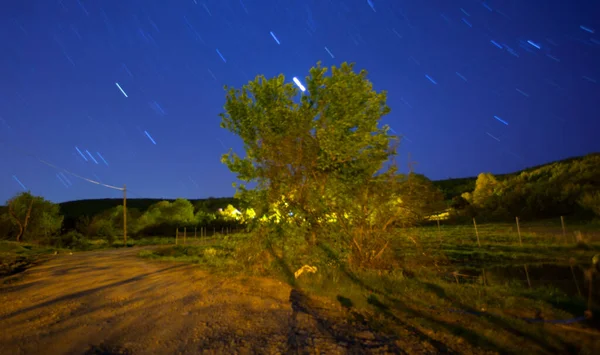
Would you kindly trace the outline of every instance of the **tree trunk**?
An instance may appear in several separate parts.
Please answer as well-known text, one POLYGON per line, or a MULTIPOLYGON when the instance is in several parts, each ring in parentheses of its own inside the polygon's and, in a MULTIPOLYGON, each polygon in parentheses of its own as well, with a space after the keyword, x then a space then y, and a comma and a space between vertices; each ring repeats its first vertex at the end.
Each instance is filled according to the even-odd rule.
POLYGON ((33 199, 31 199, 27 213, 24 222, 21 222, 17 216, 13 209, 13 201, 9 201, 9 213, 13 219, 14 219, 17 224, 19 228, 19 231, 16 237, 16 242, 20 242, 22 237, 24 236, 27 226, 31 213, 33 203, 33 199))

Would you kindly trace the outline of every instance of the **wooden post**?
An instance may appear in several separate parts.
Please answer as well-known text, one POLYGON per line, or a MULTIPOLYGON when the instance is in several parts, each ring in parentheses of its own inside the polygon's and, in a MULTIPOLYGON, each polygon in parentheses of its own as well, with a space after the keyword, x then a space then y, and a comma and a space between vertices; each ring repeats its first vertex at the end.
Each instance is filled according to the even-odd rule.
POLYGON ((588 311, 591 315, 592 301, 592 297, 593 293, 592 292, 593 286, 594 270, 590 269, 589 274, 589 280, 588 299, 588 311))
POLYGON ((529 277, 527 265, 524 265, 524 267, 526 275, 529 288, 531 288, 531 284, 530 277, 529 277))
POLYGON ((522 240, 520 230, 519 218, 517 217, 516 216, 516 221, 517 229, 520 245, 522 248, 522 240))
POLYGON ((440 225, 440 221, 438 217, 437 222, 438 232, 441 232, 440 225))
POLYGON ((194 239, 197 239, 197 227, 195 227, 194 230, 194 239))
POLYGON ((176 245, 178 245, 178 228, 176 228, 176 245))
POLYGON ((124 185, 123 190, 123 223, 124 243, 124 247, 128 246, 127 245, 127 216, 126 199, 127 201, 126 194, 126 185, 124 185))
POLYGON ((183 243, 185 246, 186 242, 186 238, 187 230, 186 231, 187 227, 184 227, 183 243))
POLYGON ((475 218, 473 218, 473 222, 474 226, 477 239, 478 246, 481 247, 478 231, 475 218))
POLYGON ((482 278, 483 286, 487 286, 488 284, 487 282, 485 269, 483 267, 482 272, 482 278))
POLYGON ((566 230, 564 220, 564 216, 560 216, 562 229, 563 237, 564 237, 566 242, 568 243, 568 240, 566 236, 566 230))
POLYGON ((570 267, 573 279, 577 289, 578 293, 578 294, 580 297, 582 296, 580 288, 578 284, 577 279, 575 275, 573 266, 571 263, 570 267))

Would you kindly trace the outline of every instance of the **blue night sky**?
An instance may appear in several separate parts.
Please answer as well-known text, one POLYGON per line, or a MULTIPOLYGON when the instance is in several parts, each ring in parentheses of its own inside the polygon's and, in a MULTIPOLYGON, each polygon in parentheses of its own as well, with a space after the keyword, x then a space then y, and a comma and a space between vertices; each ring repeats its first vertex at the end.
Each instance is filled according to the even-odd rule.
POLYGON ((415 170, 433 179, 473 176, 481 172, 504 173, 576 155, 599 151, 600 65, 600 0, 512 0, 483 2, 470 0, 205 0, 1 0, 0 9, 0 202, 26 189, 53 201, 122 196, 121 192, 82 179, 120 186, 127 184, 129 196, 158 198, 232 196, 234 177, 219 160, 230 146, 240 152, 242 142, 219 126, 225 96, 223 85, 239 87, 260 74, 270 77, 283 73, 289 82, 295 75, 302 80, 319 60, 327 67, 348 61, 367 71, 377 90, 387 90, 391 113, 383 121, 404 137, 398 161, 406 171, 409 154, 416 163, 415 170))

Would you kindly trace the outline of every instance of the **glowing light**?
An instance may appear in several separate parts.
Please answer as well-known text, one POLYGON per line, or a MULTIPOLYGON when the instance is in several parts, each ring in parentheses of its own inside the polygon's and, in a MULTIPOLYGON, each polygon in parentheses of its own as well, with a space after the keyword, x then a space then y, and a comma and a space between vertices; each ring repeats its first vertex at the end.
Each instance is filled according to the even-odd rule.
POLYGON ((494 45, 500 49, 503 49, 502 45, 501 45, 495 41, 493 40, 489 41, 494 45))
POLYGON ((109 166, 109 165, 103 156, 98 152, 96 153, 99 157, 105 164, 105 165, 109 166))
POLYGON ((59 181, 67 188, 70 186, 64 181, 60 175, 60 174, 57 173, 56 176, 59 181))
POLYGON ((335 58, 331 51, 326 47, 324 47, 326 51, 331 57, 331 58, 335 58))
POLYGON ((487 132, 486 133, 486 134, 495 140, 499 142, 500 142, 500 139, 487 132))
POLYGON ((118 82, 115 83, 116 85, 125 97, 128 98, 128 96, 124 90, 122 88, 118 82))
POLYGON ((149 138, 151 142, 155 145, 157 144, 156 142, 147 131, 144 131, 145 135, 149 138))
POLYGON ((77 146, 75 146, 76 151, 78 152, 83 159, 87 162, 88 160, 85 156, 77 146))
POLYGON ((270 34, 278 45, 280 45, 280 42, 274 33, 271 30, 270 34))
POLYGON ((437 85, 437 82, 432 78, 428 75, 425 75, 426 78, 431 82, 436 85, 437 85))
POLYGON ((221 53, 218 48, 217 50, 216 48, 216 51, 221 58, 225 63, 227 62, 225 58, 221 53))
POLYGON ((540 48, 541 50, 541 46, 538 44, 530 40, 528 40, 527 43, 539 50, 540 48))
POLYGON ((508 125, 508 122, 507 122, 499 117, 495 115, 493 117, 500 122, 506 125, 508 125))
POLYGON ((299 87, 302 92, 305 92, 306 90, 304 86, 302 84, 297 77, 293 77, 293 80, 295 84, 299 87))
POLYGON ((88 150, 86 150, 86 152, 91 159, 95 164, 99 164, 98 162, 88 150))
POLYGON ((24 191, 27 191, 27 189, 23 183, 14 175, 12 175, 13 179, 22 187, 24 191))

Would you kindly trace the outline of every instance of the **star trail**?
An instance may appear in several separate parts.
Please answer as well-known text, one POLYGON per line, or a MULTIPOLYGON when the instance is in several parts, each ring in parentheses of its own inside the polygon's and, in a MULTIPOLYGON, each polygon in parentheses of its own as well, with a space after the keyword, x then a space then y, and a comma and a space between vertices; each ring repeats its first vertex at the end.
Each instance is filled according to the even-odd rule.
POLYGON ((270 77, 282 74, 303 91, 308 70, 320 60, 325 67, 355 61, 357 69, 366 69, 376 90, 386 90, 391 113, 382 120, 403 138, 397 160, 402 171, 408 166, 408 157, 418 163, 416 170, 432 179, 473 176, 481 172, 503 173, 600 150, 600 141, 594 136, 600 127, 598 116, 600 105, 600 2, 592 0, 542 2, 533 0, 476 1, 332 0, 279 1, 275 0, 179 0, 175 1, 7 0, 0 3, 0 202, 26 189, 55 201, 119 196, 122 185, 141 196, 158 198, 232 196, 233 175, 220 163, 220 156, 230 148, 241 154, 244 145, 218 126, 225 98, 224 85, 239 88, 257 75, 270 77))

